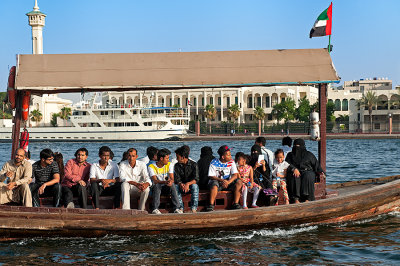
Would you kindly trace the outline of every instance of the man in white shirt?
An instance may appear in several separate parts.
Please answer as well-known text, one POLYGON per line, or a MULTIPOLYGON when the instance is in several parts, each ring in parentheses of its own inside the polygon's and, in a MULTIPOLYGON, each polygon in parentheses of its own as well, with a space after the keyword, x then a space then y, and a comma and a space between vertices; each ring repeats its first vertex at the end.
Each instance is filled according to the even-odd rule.
POLYGON ((130 209, 130 198, 133 197, 136 199, 140 197, 138 209, 141 210, 145 210, 145 205, 150 191, 151 181, 148 175, 146 164, 144 162, 137 160, 138 157, 136 148, 131 148, 127 150, 128 154, 128 159, 120 163, 119 170, 119 175, 122 183, 121 187, 122 203, 122 209, 130 209))
POLYGON ((243 183, 238 177, 238 171, 235 163, 232 159, 231 153, 229 147, 224 145, 218 149, 219 159, 216 158, 211 161, 208 174, 210 179, 209 181, 210 195, 210 199, 209 206, 207 206, 206 211, 214 211, 214 206, 215 200, 219 190, 230 190, 234 192, 233 202, 232 209, 241 209, 240 204, 239 206, 240 193, 243 183))
POLYGON ((92 199, 94 202, 96 209, 99 209, 99 196, 114 196, 114 208, 120 208, 121 192, 121 185, 119 177, 119 172, 118 165, 111 160, 110 157, 112 153, 111 149, 107 146, 102 146, 99 150, 99 155, 100 159, 98 163, 92 164, 89 175, 90 179, 92 194, 92 199))
MULTIPOLYGON (((274 153, 270 150, 265 147, 266 143, 266 139, 263 137, 257 137, 255 141, 255 145, 259 145, 261 147, 261 151, 264 156, 264 159, 269 168, 269 171, 267 172, 271 173, 273 163, 274 159, 274 153)), ((271 175, 267 176, 270 177, 271 177, 271 175)))

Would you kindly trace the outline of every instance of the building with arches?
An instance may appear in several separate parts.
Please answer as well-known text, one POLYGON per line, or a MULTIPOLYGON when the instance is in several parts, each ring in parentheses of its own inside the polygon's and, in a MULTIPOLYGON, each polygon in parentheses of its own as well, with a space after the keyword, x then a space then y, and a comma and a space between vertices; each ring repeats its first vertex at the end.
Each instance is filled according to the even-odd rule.
POLYGON ((386 78, 369 78, 350 81, 345 81, 343 86, 336 88, 332 88, 328 90, 328 101, 335 103, 335 116, 345 115, 349 115, 349 132, 389 132, 389 119, 392 119, 393 125, 392 131, 400 132, 400 92, 398 89, 400 86, 396 86, 396 90, 392 90, 392 81, 386 78), (372 129, 371 127, 368 108, 363 108, 358 105, 359 100, 369 91, 374 92, 378 100, 376 105, 372 109, 372 129))
POLYGON ((208 104, 213 104, 217 111, 217 116, 213 122, 217 123, 228 120, 228 107, 234 104, 238 104, 241 109, 241 113, 238 122, 249 122, 255 120, 254 116, 254 108, 258 106, 262 107, 267 114, 264 123, 274 123, 277 121, 272 118, 271 114, 273 106, 284 101, 288 98, 292 98, 296 103, 306 95, 312 105, 318 100, 318 88, 311 86, 279 86, 263 87, 216 88, 209 88, 169 91, 171 90, 144 91, 120 92, 107 92, 103 94, 103 102, 115 105, 128 106, 159 106, 170 107, 176 105, 188 108, 191 116, 192 120, 206 121, 204 110, 208 104))

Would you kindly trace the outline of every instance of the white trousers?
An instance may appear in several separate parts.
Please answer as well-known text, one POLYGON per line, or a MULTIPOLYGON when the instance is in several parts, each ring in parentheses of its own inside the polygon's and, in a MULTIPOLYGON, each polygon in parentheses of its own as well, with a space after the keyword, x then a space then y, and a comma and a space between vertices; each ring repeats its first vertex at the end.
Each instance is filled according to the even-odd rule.
POLYGON ((122 204, 122 209, 131 209, 130 205, 131 197, 136 199, 139 198, 139 204, 138 209, 141 210, 145 210, 145 206, 147 199, 149 195, 150 189, 149 187, 144 190, 143 192, 139 190, 136 186, 132 185, 127 182, 123 182, 121 188, 121 195, 123 206, 122 204))

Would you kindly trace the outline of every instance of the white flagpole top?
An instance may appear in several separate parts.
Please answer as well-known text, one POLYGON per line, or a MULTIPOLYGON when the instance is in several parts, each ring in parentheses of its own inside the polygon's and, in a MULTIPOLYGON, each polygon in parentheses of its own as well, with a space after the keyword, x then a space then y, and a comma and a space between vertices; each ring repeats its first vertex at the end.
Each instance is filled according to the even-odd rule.
POLYGON ((39 11, 39 6, 38 8, 37 0, 35 0, 35 5, 33 9, 35 11, 39 11))

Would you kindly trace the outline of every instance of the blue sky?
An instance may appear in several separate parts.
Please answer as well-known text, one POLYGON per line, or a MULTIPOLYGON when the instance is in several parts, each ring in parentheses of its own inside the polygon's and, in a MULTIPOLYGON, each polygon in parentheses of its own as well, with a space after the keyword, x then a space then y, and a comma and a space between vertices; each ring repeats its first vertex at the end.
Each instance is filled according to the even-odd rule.
MULTIPOLYGON (((316 18, 331 2, 323 0, 246 0, 241 1, 231 0, 181 0, 141 0, 38 0, 41 11, 47 14, 44 30, 44 53, 95 53, 201 51, 322 48, 327 46, 329 37, 309 38, 309 32, 316 18)), ((332 58, 339 75, 343 81, 363 78, 386 77, 393 80, 393 85, 400 85, 400 24, 399 20, 400 0, 335 0, 333 4, 333 29, 332 42, 333 46, 332 58)), ((0 91, 6 91, 8 71, 9 66, 15 65, 15 54, 31 54, 31 30, 25 14, 33 9, 34 0, 0 0, 1 41, 0 46, 0 91)))

